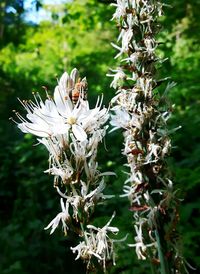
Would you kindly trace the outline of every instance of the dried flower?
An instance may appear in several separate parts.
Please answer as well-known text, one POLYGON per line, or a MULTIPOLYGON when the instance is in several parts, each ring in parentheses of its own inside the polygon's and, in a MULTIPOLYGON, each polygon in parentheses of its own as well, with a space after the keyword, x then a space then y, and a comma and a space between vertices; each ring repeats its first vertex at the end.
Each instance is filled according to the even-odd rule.
MULTIPOLYGON (((166 130, 166 123, 170 116, 168 104, 161 107, 161 101, 165 102, 164 95, 155 92, 156 87, 169 78, 158 80, 156 76, 156 62, 162 63, 162 59, 156 56, 155 50, 159 44, 156 39, 156 35, 159 30, 158 18, 162 15, 162 8, 164 4, 158 1, 148 0, 121 0, 112 5, 116 7, 113 17, 117 22, 120 32, 117 42, 117 44, 111 43, 118 52, 115 58, 120 58, 121 66, 116 69, 112 69, 113 74, 107 74, 113 78, 111 86, 117 90, 116 95, 111 101, 112 107, 111 124, 113 127, 112 131, 122 127, 124 138, 124 148, 122 153, 126 156, 127 162, 130 172, 124 186, 124 193, 120 196, 129 198, 131 205, 130 210, 134 212, 135 229, 136 235, 134 244, 130 244, 129 246, 135 247, 138 258, 144 260, 148 257, 148 249, 151 249, 150 253, 153 259, 159 256, 162 270, 169 269, 173 272, 177 271, 175 262, 177 253, 174 241, 166 243, 162 242, 172 230, 176 230, 175 224, 177 223, 176 216, 178 203, 176 198, 171 196, 174 192, 167 187, 169 181, 166 162, 166 156, 170 153, 171 145, 169 135, 172 131, 166 130), (169 250, 174 256, 168 265, 165 255, 169 250), (165 222, 166 226, 162 227, 165 222)), ((166 91, 173 85, 167 84, 166 91)), ((183 258, 179 257, 180 266, 183 258)))

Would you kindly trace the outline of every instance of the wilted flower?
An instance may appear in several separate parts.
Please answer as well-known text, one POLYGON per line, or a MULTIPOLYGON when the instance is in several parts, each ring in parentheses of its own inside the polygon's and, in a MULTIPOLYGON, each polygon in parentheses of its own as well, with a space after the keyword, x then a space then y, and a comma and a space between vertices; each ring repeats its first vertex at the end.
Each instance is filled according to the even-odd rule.
MULTIPOLYGON (((166 78, 158 80, 155 73, 157 68, 156 62, 163 62, 160 58, 156 56, 155 50, 159 44, 155 38, 159 28, 157 18, 162 15, 162 3, 158 1, 144 0, 122 0, 112 5, 117 7, 112 19, 116 19, 120 32, 117 42, 117 44, 112 43, 113 47, 119 51, 115 57, 121 57, 121 67, 112 70, 114 74, 107 74, 115 79, 111 82, 111 87, 117 89, 116 96, 111 100, 112 108, 111 122, 109 123, 114 127, 111 131, 122 128, 124 137, 124 147, 122 154, 127 157, 128 177, 123 188, 124 192, 120 197, 128 197, 131 204, 130 210, 134 212, 136 237, 134 244, 129 245, 135 247, 138 258, 143 260, 149 257, 159 257, 162 270, 166 268, 161 255, 164 259, 167 253, 174 254, 169 258, 174 260, 170 266, 170 271, 175 272, 181 272, 176 267, 176 248, 174 242, 163 242, 171 232, 172 227, 174 232, 178 217, 175 217, 178 204, 176 199, 172 198, 172 191, 168 189, 168 176, 165 157, 167 156, 171 148, 171 143, 168 135, 175 130, 167 130, 166 125, 167 121, 170 116, 169 105, 163 106, 164 96, 160 96, 160 91, 156 91, 157 86, 168 79, 166 78), (166 224, 163 228, 163 220, 166 224), (159 239, 161 233, 161 243, 159 239), (147 248, 151 248, 149 253, 147 248)), ((166 91, 173 85, 167 84, 166 91)), ((179 258, 180 266, 183 260, 179 258)))

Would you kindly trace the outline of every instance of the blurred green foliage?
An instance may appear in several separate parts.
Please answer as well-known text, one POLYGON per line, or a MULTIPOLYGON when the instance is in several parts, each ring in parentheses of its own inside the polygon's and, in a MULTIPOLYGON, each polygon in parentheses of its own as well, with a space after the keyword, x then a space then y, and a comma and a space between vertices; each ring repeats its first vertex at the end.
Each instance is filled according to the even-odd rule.
MULTIPOLYGON (((110 21, 114 9, 107 4, 111 1, 83 0, 75 0, 60 7, 52 7, 52 21, 42 22, 38 25, 24 21, 24 0, 1 1, 0 22, 0 130, 0 157, 1 161, 0 172, 0 223, 1 227, 0 236, 1 253, 0 258, 0 273, 4 274, 59 273, 84 273, 84 267, 81 262, 75 262, 69 247, 76 245, 76 240, 73 236, 63 237, 61 230, 56 231, 53 236, 49 236, 43 229, 59 210, 59 199, 53 188, 53 178, 43 175, 43 171, 48 168, 47 157, 47 152, 40 146, 35 147, 37 140, 29 135, 23 136, 12 122, 8 120, 12 113, 12 109, 22 110, 16 98, 24 99, 31 98, 31 92, 36 90, 45 95, 42 86, 47 86, 51 94, 56 83, 56 77, 61 75, 64 70, 70 71, 73 67, 77 67, 83 76, 87 76, 89 84, 89 100, 93 105, 98 95, 104 92, 104 101, 107 106, 115 92, 109 88, 110 80, 105 75, 110 67, 115 67, 117 61, 113 59, 115 53, 109 42, 116 40, 117 31, 114 23, 110 21)), ((180 196, 185 199, 180 208, 181 214, 180 231, 182 235, 182 246, 184 254, 190 264, 198 269, 200 265, 199 250, 200 240, 200 221, 199 217, 200 205, 199 191, 200 183, 200 72, 199 29, 200 1, 173 0, 173 9, 166 8, 165 16, 162 20, 163 30, 158 38, 161 42, 158 53, 170 59, 164 63, 159 75, 170 76, 177 84, 169 93, 172 104, 175 104, 173 115, 169 127, 173 128, 182 125, 182 129, 172 135, 174 149, 170 160, 172 173, 176 187, 180 189, 180 196)), ((123 144, 123 140, 120 132, 114 132, 106 137, 106 151, 102 143, 99 154, 99 160, 102 171, 111 170, 117 172, 117 177, 109 179, 107 192, 110 194, 114 192, 118 195, 122 192, 122 185, 126 177, 124 164, 125 160, 120 154, 123 144)), ((128 240, 132 241, 133 236, 133 227, 131 223, 132 213, 128 210, 129 206, 128 201, 117 197, 98 207, 95 222, 100 225, 104 224, 115 209, 117 216, 113 222, 121 228, 120 238, 129 233, 128 240)), ((117 247, 117 266, 109 273, 150 273, 149 266, 144 262, 138 262, 133 250, 121 243, 117 247)), ((41 1, 34 1, 37 9, 41 1)))

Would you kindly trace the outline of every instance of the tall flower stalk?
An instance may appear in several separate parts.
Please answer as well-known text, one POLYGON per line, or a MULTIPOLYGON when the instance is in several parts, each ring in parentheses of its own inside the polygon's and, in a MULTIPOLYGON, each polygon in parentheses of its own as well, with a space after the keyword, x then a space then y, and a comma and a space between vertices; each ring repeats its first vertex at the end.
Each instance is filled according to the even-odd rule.
POLYGON ((171 108, 165 99, 165 93, 174 85, 169 83, 165 89, 157 87, 167 79, 159 79, 156 72, 159 65, 164 61, 156 55, 156 50, 159 45, 156 36, 160 29, 158 22, 158 18, 162 16, 164 4, 156 0, 118 0, 113 5, 116 9, 112 19, 116 21, 120 32, 117 43, 112 46, 119 51, 115 57, 120 59, 120 65, 107 76, 114 77, 111 86, 117 90, 116 96, 111 101, 113 114, 110 120, 114 130, 122 127, 124 138, 124 148, 122 153, 126 156, 127 160, 126 166, 130 169, 129 177, 124 184, 124 194, 120 196, 127 196, 131 205, 130 210, 133 211, 135 234, 135 243, 128 245, 135 248, 138 259, 143 260, 149 259, 152 265, 152 271, 155 273, 183 273, 183 257, 179 254, 178 243, 177 223, 179 220, 178 207, 180 202, 178 198, 168 171, 167 162, 167 158, 171 149, 171 144, 170 135, 174 130, 167 130, 167 121, 170 116, 170 110, 171 108))
POLYGON ((49 153, 49 168, 45 172, 54 176, 54 186, 60 197, 61 212, 47 225, 45 229, 50 229, 51 235, 61 223, 65 236, 69 232, 73 232, 80 237, 80 243, 76 246, 71 248, 74 253, 78 253, 76 259, 82 258, 87 264, 89 270, 99 263, 105 272, 107 262, 114 261, 113 241, 109 236, 118 233, 118 228, 109 226, 115 214, 103 228, 96 227, 90 224, 96 205, 101 202, 110 197, 102 193, 105 187, 104 177, 107 175, 114 175, 110 172, 101 173, 98 168, 97 156, 98 146, 102 140, 106 132, 107 127, 105 124, 108 119, 108 110, 102 106, 102 98, 98 98, 97 102, 95 107, 91 109, 87 100, 87 83, 86 78, 80 79, 78 69, 73 69, 70 75, 65 72, 60 79, 55 89, 53 99, 47 92, 47 98, 44 102, 38 94, 34 94, 34 101, 20 101, 27 112, 26 119, 16 112, 15 113, 19 121, 16 122, 20 130, 25 133, 30 133, 38 137, 38 142, 46 147, 49 153))

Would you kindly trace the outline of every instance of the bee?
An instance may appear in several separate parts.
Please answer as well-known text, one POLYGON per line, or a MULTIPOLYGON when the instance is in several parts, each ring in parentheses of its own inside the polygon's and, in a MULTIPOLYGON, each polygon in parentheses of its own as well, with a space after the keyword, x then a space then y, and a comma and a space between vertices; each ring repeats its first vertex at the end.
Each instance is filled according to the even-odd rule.
POLYGON ((78 102, 79 98, 83 98, 81 99, 86 100, 87 98, 87 86, 88 88, 86 78, 83 78, 82 81, 79 77, 79 79, 76 84, 75 84, 73 89, 71 91, 69 95, 71 100, 72 100, 72 101, 75 106, 77 102, 78 102))

